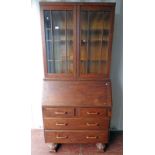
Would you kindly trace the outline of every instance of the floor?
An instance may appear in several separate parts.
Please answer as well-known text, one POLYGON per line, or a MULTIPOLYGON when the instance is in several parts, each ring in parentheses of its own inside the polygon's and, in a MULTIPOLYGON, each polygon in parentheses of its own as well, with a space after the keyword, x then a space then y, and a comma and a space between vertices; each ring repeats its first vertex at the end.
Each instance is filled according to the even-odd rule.
POLYGON ((61 145, 57 153, 51 153, 49 152, 47 144, 44 143, 44 139, 43 130, 39 129, 34 129, 30 132, 32 133, 31 136, 32 136, 31 139, 32 143, 31 141, 32 148, 31 151, 32 152, 31 155, 123 155, 123 133, 121 132, 111 132, 110 135, 110 142, 108 146, 107 147, 106 151, 103 153, 101 153, 97 152, 96 146, 93 144, 65 144, 61 145))

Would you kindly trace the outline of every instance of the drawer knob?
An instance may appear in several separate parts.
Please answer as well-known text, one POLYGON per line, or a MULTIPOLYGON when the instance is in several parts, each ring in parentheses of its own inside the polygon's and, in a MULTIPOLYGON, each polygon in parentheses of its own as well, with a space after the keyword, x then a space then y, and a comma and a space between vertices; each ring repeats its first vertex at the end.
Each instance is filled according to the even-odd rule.
POLYGON ((57 111, 54 113, 57 115, 62 115, 67 114, 67 112, 63 112, 57 111))
POLYGON ((88 115, 98 115, 100 113, 96 112, 87 112, 88 115))
POLYGON ((97 123, 86 123, 88 127, 89 126, 99 126, 99 124, 97 123))
POLYGON ((99 137, 95 136, 87 136, 86 139, 97 139, 99 137))
POLYGON ((108 84, 106 81, 105 85, 107 86, 108 84))
POLYGON ((56 126, 67 126, 69 124, 65 123, 56 123, 56 126))
POLYGON ((65 136, 58 136, 55 138, 60 139, 67 139, 69 137, 65 136))

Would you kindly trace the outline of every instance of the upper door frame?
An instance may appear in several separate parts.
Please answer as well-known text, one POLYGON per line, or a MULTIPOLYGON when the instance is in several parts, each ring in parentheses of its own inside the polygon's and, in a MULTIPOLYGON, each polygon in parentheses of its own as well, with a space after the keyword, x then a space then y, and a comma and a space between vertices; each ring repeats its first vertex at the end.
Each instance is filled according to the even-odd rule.
POLYGON ((102 80, 109 79, 110 77, 110 71, 111 61, 112 45, 113 34, 114 24, 115 7, 115 3, 81 3, 77 5, 77 75, 79 80, 102 80), (108 10, 112 12, 111 21, 110 36, 109 40, 110 42, 108 52, 109 55, 107 73, 106 75, 102 74, 80 74, 80 39, 80 11, 83 10, 88 10, 92 11, 92 10, 96 11, 98 10, 101 9, 108 10))
POLYGON ((50 3, 40 2, 40 9, 41 25, 42 41, 43 51, 43 55, 44 69, 44 73, 45 79, 62 80, 72 80, 76 79, 76 68, 77 63, 76 54, 76 5, 71 4, 63 5, 59 3, 50 3), (72 10, 73 12, 73 74, 63 73, 48 73, 47 64, 46 47, 45 41, 44 24, 44 16, 43 11, 45 10, 72 10))

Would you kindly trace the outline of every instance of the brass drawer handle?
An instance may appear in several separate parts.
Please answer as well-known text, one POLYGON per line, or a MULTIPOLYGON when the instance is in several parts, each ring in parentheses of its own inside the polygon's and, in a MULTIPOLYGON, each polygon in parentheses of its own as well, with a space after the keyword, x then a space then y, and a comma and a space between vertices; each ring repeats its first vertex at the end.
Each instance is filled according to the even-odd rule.
POLYGON ((67 126, 69 124, 65 123, 56 123, 56 126, 67 126))
POLYGON ((99 126, 99 124, 97 123, 86 123, 87 126, 99 126))
POLYGON ((60 112, 56 111, 55 114, 58 115, 63 115, 68 113, 66 112, 60 112))
POLYGON ((96 112, 87 112, 88 115, 98 115, 100 113, 96 112))
POLYGON ((95 136, 87 136, 86 139, 97 139, 99 137, 95 136))
POLYGON ((67 139, 69 137, 65 136, 60 137, 62 136, 60 136, 55 137, 58 139, 67 139))

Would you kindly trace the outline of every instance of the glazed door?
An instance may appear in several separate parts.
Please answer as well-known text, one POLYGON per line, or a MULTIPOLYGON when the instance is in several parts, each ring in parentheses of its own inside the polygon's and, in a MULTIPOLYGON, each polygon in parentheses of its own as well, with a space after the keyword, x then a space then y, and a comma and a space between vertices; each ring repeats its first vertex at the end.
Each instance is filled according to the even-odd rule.
POLYGON ((79 30, 80 34, 79 39, 79 47, 80 45, 79 52, 79 62, 78 60, 79 66, 79 77, 82 79, 89 79, 87 78, 94 79, 100 79, 109 78, 109 74, 111 57, 112 35, 113 31, 113 21, 114 9, 103 6, 82 6, 80 7, 79 16, 79 30))
POLYGON ((74 6, 61 6, 54 5, 50 6, 42 6, 41 8, 42 15, 41 13, 42 18, 43 35, 44 64, 45 76, 46 78, 59 79, 74 79, 76 72, 76 58, 75 53, 76 37, 75 39, 76 33, 76 14, 76 10, 74 6))

